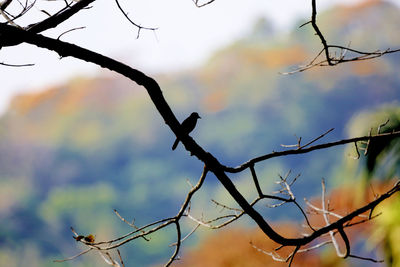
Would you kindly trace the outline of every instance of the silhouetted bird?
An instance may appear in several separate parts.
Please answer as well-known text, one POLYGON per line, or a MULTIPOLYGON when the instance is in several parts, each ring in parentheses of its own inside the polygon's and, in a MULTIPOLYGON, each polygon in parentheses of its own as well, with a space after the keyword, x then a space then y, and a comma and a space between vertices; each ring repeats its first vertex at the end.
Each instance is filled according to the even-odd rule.
MULTIPOLYGON (((188 134, 192 131, 193 131, 196 125, 197 121, 197 120, 201 118, 197 112, 193 112, 190 116, 183 121, 181 125, 181 131, 182 129, 183 133, 188 134)), ((180 140, 177 138, 174 143, 172 147, 172 150, 175 150, 180 140)))

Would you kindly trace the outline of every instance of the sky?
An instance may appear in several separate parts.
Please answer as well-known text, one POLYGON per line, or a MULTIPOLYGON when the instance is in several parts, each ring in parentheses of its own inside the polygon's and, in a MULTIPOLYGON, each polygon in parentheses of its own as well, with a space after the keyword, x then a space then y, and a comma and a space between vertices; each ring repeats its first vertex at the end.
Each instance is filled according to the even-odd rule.
MULTIPOLYGON (((268 18, 278 30, 287 31, 302 19, 304 23, 311 13, 311 0, 217 0, 204 8, 197 8, 191 0, 174 0, 170 1, 160 0, 118 0, 133 21, 145 27, 157 27, 156 31, 142 30, 137 39, 137 29, 127 21, 116 6, 115 1, 105 0, 97 0, 90 9, 82 11, 55 29, 46 31, 44 35, 56 38, 65 31, 79 27, 86 27, 63 35, 60 40, 76 44, 119 60, 150 75, 155 73, 173 71, 198 66, 208 58, 213 52, 237 39, 250 30, 255 21, 262 16, 268 18)), ((33 67, 10 67, 0 66, 0 114, 6 109, 12 97, 17 94, 42 90, 52 85, 57 85, 79 76, 89 76, 98 75, 100 71, 99 67, 89 63, 70 58, 60 58, 56 53, 24 44, 16 47, 4 48, 0 49, 0 62, 12 64, 35 63, 33 67)), ((17 22, 24 26, 33 22, 43 20, 47 15, 39 10, 45 10, 51 14, 63 6, 64 0, 37 0, 37 6, 23 19, 17 22)), ((316 5, 322 10, 339 3, 353 4, 364 0, 319 0, 316 5)))

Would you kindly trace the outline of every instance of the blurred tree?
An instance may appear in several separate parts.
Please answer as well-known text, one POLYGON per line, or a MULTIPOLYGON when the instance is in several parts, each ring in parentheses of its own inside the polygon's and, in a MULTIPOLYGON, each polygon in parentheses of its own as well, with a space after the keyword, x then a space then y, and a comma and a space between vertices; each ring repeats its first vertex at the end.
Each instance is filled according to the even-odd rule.
MULTIPOLYGON (((344 173, 356 177, 358 173, 360 184, 365 190, 359 190, 359 194, 365 197, 365 191, 379 191, 379 187, 375 184, 378 182, 387 185, 393 183, 392 177, 398 177, 400 173, 400 140, 390 138, 385 140, 375 140, 361 144, 359 149, 363 149, 364 153, 361 153, 361 158, 358 162, 346 157, 344 173)), ((376 219, 374 226, 374 232, 368 240, 369 246, 371 247, 382 246, 385 254, 385 259, 388 266, 400 266, 400 248, 398 238, 400 231, 400 197, 397 195, 387 202, 380 206, 378 210, 383 213, 376 219)), ((373 126, 374 131, 378 131, 381 133, 388 133, 400 130, 400 109, 398 106, 390 105, 372 111, 361 113, 349 123, 349 134, 370 133, 372 129, 368 126, 373 126)), ((347 153, 352 153, 348 150, 354 149, 353 147, 348 149, 347 153)))

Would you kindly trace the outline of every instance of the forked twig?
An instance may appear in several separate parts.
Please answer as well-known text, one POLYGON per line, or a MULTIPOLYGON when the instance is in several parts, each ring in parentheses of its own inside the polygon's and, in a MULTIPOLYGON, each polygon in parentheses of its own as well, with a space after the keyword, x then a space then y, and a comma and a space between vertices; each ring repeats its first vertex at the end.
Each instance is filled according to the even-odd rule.
POLYGON ((138 29, 137 33, 137 37, 136 38, 138 39, 140 35, 141 30, 149 30, 154 31, 158 29, 159 28, 147 27, 141 26, 141 25, 136 23, 129 17, 127 12, 123 9, 118 0, 115 0, 115 2, 118 8, 127 20, 138 29))
POLYGON ((317 13, 316 0, 312 0, 311 6, 312 10, 311 20, 305 23, 301 24, 299 28, 300 28, 306 25, 311 24, 313 29, 315 33, 321 41, 323 47, 321 51, 307 64, 299 67, 292 71, 281 73, 282 74, 292 74, 302 72, 318 66, 334 66, 342 63, 358 61, 368 60, 380 57, 386 54, 388 54, 400 52, 400 49, 396 49, 392 50, 389 48, 383 51, 378 50, 371 52, 367 52, 354 49, 350 48, 350 44, 346 47, 338 45, 330 45, 326 40, 317 23, 317 13), (340 49, 340 52, 338 56, 330 54, 331 49, 340 49), (352 57, 346 57, 347 52, 351 52, 357 54, 352 57), (323 53, 324 55, 324 59, 317 61, 323 53))

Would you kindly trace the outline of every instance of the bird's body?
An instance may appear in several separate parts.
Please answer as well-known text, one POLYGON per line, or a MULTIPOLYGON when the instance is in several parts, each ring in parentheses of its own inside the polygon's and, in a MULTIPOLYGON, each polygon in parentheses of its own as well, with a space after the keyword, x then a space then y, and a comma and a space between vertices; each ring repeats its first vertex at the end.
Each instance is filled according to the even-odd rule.
MULTIPOLYGON (((192 112, 191 115, 182 122, 181 127, 182 131, 186 134, 188 134, 192 131, 193 131, 196 125, 198 119, 201 118, 197 112, 192 112)), ((174 143, 172 147, 172 150, 175 150, 180 140, 177 138, 174 143)))

